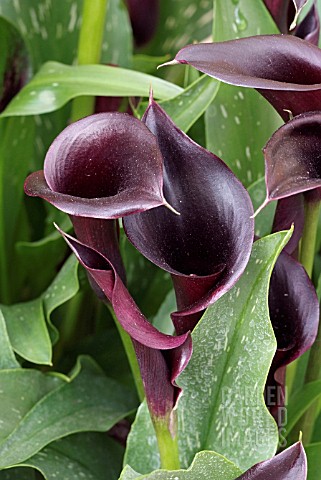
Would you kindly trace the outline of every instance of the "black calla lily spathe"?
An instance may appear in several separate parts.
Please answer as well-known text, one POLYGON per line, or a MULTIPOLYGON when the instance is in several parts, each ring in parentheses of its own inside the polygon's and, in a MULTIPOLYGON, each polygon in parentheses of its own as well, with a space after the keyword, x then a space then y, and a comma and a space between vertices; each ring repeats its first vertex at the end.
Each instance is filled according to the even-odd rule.
POLYGON ((140 252, 159 267, 171 273, 176 294, 178 311, 171 315, 178 334, 193 329, 205 308, 216 300, 232 287, 243 272, 250 254, 254 227, 251 217, 252 207, 248 194, 240 182, 220 159, 194 142, 176 127, 168 116, 152 99, 142 120, 156 137, 164 160, 164 193, 170 203, 180 212, 179 216, 170 214, 162 207, 124 218, 124 228, 129 239, 140 252))

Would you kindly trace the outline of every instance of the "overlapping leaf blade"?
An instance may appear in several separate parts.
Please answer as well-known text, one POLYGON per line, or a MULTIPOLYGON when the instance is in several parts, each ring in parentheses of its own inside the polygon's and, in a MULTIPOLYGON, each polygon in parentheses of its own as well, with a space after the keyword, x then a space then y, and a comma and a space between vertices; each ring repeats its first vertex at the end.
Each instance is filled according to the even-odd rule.
POLYGON ((77 96, 89 95, 98 96, 143 96, 148 97, 151 85, 156 98, 166 99, 175 96, 182 91, 181 87, 156 77, 138 72, 110 66, 96 65, 71 66, 55 62, 47 62, 33 78, 29 83, 10 104, 4 112, 3 116, 34 115, 50 112, 58 109, 77 96))

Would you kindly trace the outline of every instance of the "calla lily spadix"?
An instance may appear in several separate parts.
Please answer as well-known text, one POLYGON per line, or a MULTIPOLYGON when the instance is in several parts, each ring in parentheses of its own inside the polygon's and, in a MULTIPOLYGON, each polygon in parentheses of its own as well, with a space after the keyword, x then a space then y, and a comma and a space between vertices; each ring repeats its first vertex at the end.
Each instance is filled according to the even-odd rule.
POLYGON ((172 317, 177 333, 186 332, 194 327, 205 308, 216 300, 232 287, 243 272, 249 258, 253 236, 253 219, 251 219, 252 206, 246 190, 235 176, 220 159, 194 142, 177 128, 162 108, 152 100, 142 120, 157 139, 164 161, 164 194, 172 206, 180 212, 180 216, 174 215, 165 208, 159 207, 140 214, 128 216, 123 220, 125 230, 129 239, 139 251, 151 261, 172 275, 177 300, 178 310, 172 317))

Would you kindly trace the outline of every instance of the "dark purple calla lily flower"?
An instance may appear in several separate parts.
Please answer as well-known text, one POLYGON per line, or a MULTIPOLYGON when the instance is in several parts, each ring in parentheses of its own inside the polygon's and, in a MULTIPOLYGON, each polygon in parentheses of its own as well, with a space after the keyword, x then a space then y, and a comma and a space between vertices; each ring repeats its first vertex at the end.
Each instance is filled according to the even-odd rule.
POLYGON ((104 256, 96 250, 68 235, 59 229, 66 241, 88 273, 110 302, 120 323, 124 329, 131 336, 139 364, 148 404, 153 420, 162 421, 168 425, 171 432, 175 436, 175 426, 172 414, 182 390, 175 383, 176 379, 186 366, 192 353, 192 345, 189 333, 178 336, 172 336, 163 334, 150 324, 140 311, 124 285, 113 264, 104 256))
POLYGON ((289 197, 298 193, 317 189, 313 196, 311 196, 311 200, 320 198, 317 192, 321 186, 321 168, 320 160, 321 138, 321 112, 316 111, 299 115, 279 128, 272 136, 264 148, 266 185, 267 187, 267 197, 261 208, 272 200, 289 197))
POLYGON ((268 460, 262 462, 252 467, 246 472, 237 478, 236 480, 266 480, 270 479, 277 480, 306 480, 307 476, 307 461, 305 452, 301 442, 298 442, 274 457, 268 460))
POLYGON ((218 43, 209 44, 190 45, 179 51, 175 58, 174 63, 190 64, 202 72, 229 84, 257 89, 274 107, 286 122, 289 116, 289 110, 294 115, 309 111, 321 109, 321 50, 314 45, 299 38, 288 35, 261 35, 218 43))
POLYGON ((193 329, 205 308, 216 300, 232 287, 243 272, 250 254, 253 237, 253 222, 251 218, 252 206, 247 193, 242 185, 221 160, 195 143, 176 127, 168 116, 152 99, 142 120, 156 137, 164 160, 164 193, 169 202, 180 212, 180 216, 167 214, 167 210, 162 207, 124 218, 124 226, 127 236, 137 249, 151 261, 172 275, 179 310, 171 315, 178 334, 193 329))
POLYGON ((28 177, 25 183, 25 190, 28 195, 41 197, 70 215, 78 239, 95 248, 108 257, 116 267, 124 281, 124 271, 119 252, 117 219, 125 215, 143 211, 167 203, 163 195, 163 182, 162 159, 156 140, 143 123, 129 115, 118 113, 101 113, 83 119, 70 125, 55 139, 47 153, 43 171, 35 172, 28 177))
POLYGON ((276 263, 271 278, 269 293, 269 310, 271 321, 277 341, 277 350, 273 360, 266 386, 266 390, 268 394, 277 392, 277 403, 269 406, 271 412, 277 421, 282 421, 278 412, 280 407, 284 407, 285 367, 309 349, 315 341, 319 322, 319 302, 313 285, 302 265, 295 260, 283 250, 276 263))

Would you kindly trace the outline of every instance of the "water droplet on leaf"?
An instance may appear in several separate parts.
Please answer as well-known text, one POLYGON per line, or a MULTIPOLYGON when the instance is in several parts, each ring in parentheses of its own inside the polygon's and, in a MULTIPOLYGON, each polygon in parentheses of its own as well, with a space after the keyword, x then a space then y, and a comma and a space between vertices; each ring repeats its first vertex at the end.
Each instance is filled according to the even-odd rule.
POLYGON ((239 32, 246 30, 248 23, 245 17, 238 7, 237 7, 234 12, 234 18, 236 27, 239 32))

